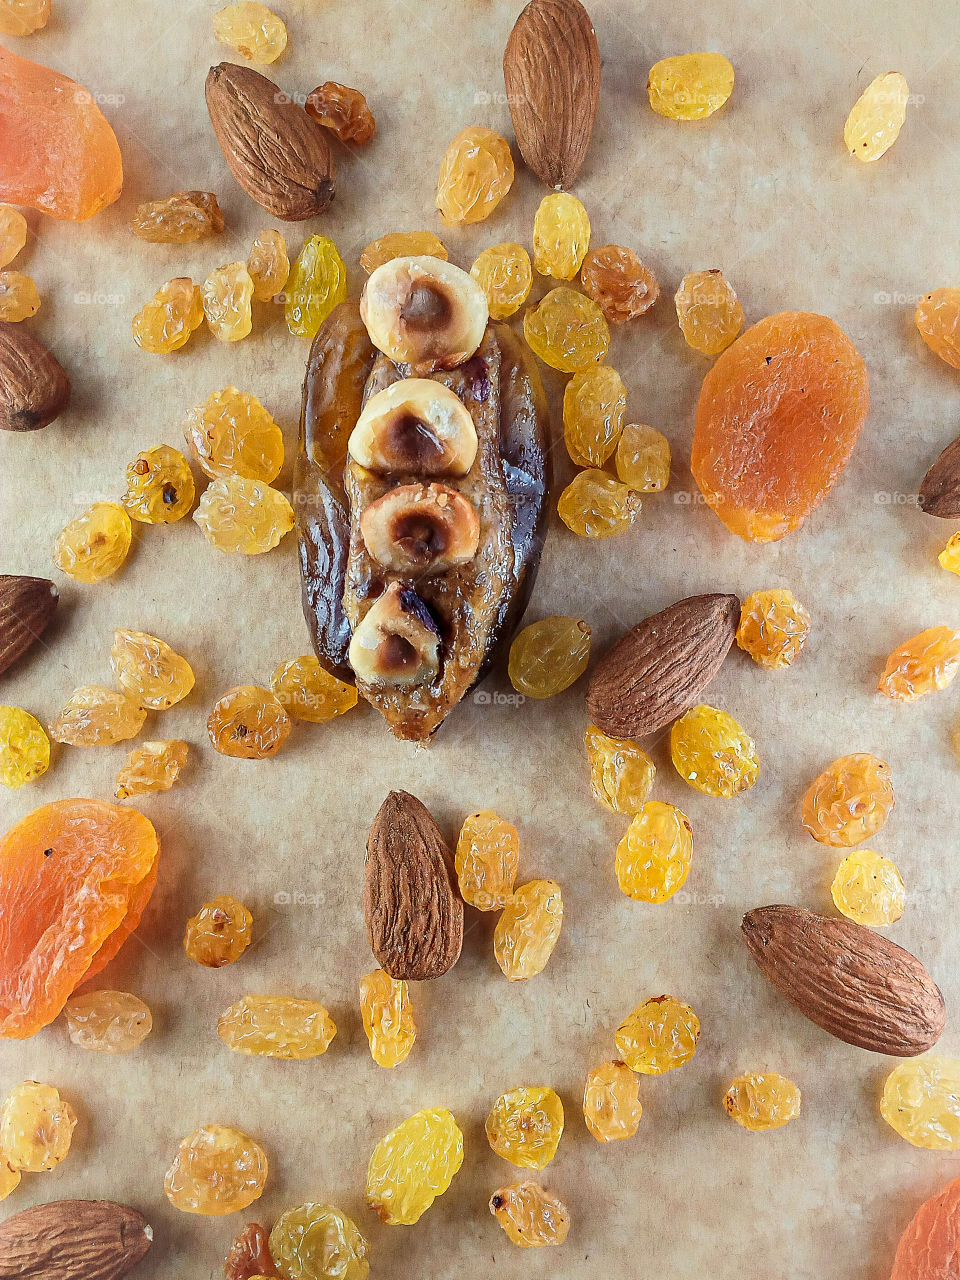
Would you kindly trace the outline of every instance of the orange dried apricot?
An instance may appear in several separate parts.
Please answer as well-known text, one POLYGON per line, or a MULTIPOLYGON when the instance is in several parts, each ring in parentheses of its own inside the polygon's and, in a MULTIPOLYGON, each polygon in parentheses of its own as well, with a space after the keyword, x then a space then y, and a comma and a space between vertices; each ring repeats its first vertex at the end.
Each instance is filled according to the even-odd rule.
POLYGON ((890 1280, 943 1280, 956 1272, 960 1251, 960 1177, 947 1184, 939 1193, 925 1201, 919 1208, 900 1239, 895 1258, 890 1280))

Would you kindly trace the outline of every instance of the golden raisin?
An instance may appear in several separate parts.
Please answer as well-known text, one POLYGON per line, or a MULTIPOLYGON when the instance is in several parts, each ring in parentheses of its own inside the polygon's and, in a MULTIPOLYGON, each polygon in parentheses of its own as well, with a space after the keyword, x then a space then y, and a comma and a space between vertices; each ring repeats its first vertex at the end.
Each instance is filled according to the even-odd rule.
POLYGON ((97 583, 117 572, 124 562, 129 552, 132 539, 132 529, 130 517, 121 505, 110 502, 97 502, 63 528, 54 545, 53 559, 58 568, 74 580, 88 584, 97 583))
POLYGON ((336 1027, 325 1007, 314 1001, 284 996, 248 995, 226 1009, 219 1019, 217 1029, 220 1039, 233 1051, 244 1054, 291 1060, 303 1060, 323 1055, 336 1035, 336 1027))
POLYGON ((245 262, 236 261, 217 268, 208 275, 203 284, 201 290, 204 312, 209 329, 215 338, 223 342, 239 341, 250 334, 252 327, 252 300, 254 292, 254 284, 245 262))
POLYGON ((373 1059, 382 1068, 391 1069, 406 1060, 416 1040, 417 1030, 409 1000, 407 981, 393 979, 383 969, 376 969, 360 979, 360 1000, 362 1021, 373 1059))
POLYGON ((498 320, 507 318, 515 313, 528 297, 532 284, 532 269, 529 255, 522 245, 512 242, 505 242, 488 247, 481 252, 471 267, 471 274, 486 294, 490 317, 498 320))
POLYGON ((693 272, 685 275, 675 296, 676 309, 681 330, 688 346, 706 355, 717 355, 732 343, 743 326, 744 313, 734 290, 719 269, 693 272))
POLYGON ((277 1220, 269 1237, 269 1255, 287 1280, 366 1280, 369 1273, 368 1244, 352 1219, 330 1204, 307 1203, 287 1210, 277 1220))
POLYGON ((526 309, 523 322, 524 336, 532 351, 550 367, 569 373, 577 372, 603 360, 609 345, 609 328, 600 307, 590 298, 565 285, 549 291, 536 306, 526 309))
POLYGON ((835 847, 851 847, 874 835, 882 828, 895 802, 889 765, 870 753, 859 753, 837 758, 815 779, 803 797, 801 811, 803 826, 818 842, 835 847))
POLYGON ((600 306, 606 319, 613 324, 624 324, 647 312, 654 304, 659 296, 659 285, 652 271, 644 265, 633 250, 620 245, 605 245, 589 251, 584 258, 580 274, 581 283, 585 293, 600 306))
POLYGON ((664 58, 650 69, 647 88, 651 107, 658 114, 677 121, 699 120, 710 116, 724 105, 732 93, 735 77, 733 67, 727 58, 716 52, 699 52, 664 58))
POLYGON ((71 1106, 53 1085, 27 1080, 13 1088, 4 1100, 0 1112, 0 1145, 4 1158, 18 1170, 35 1173, 52 1170, 64 1160, 69 1151, 77 1118, 71 1106))
POLYGON ((293 527, 295 520, 294 512, 287 498, 277 490, 262 482, 236 475, 228 475, 215 480, 207 487, 193 515, 195 521, 215 548, 221 552, 257 555, 271 551, 293 527))
POLYGON ((168 445, 160 445, 140 453, 126 468, 126 491, 121 499, 121 504, 131 518, 147 524, 168 524, 178 521, 189 513, 195 498, 195 483, 188 461, 180 451, 168 445))
POLYGON ((156 243, 192 243, 220 234, 224 229, 224 220, 215 193, 192 190, 182 190, 162 199, 139 204, 130 225, 133 234, 144 241, 156 243))
POLYGON ((258 1143, 241 1131, 232 1127, 215 1124, 200 1127, 181 1141, 176 1158, 165 1176, 164 1187, 168 1199, 178 1210, 209 1216, 222 1216, 245 1209, 262 1194, 268 1174, 268 1158, 258 1143))
POLYGON ((662 491, 669 483, 672 461, 671 448, 665 436, 653 427, 641 424, 629 424, 624 426, 617 446, 615 463, 618 478, 632 490, 642 493, 653 493, 662 491))
POLYGON ((446 245, 431 231, 412 231, 387 233, 368 244, 361 253, 360 262, 361 267, 368 275, 382 265, 399 257, 418 256, 427 256, 434 257, 447 262, 449 257, 446 245))
POLYGON ((248 759, 259 759, 275 755, 289 734, 292 726, 290 719, 274 693, 256 686, 238 686, 227 691, 216 703, 208 719, 208 733, 215 750, 224 755, 248 759))
POLYGON ((489 1201, 489 1208, 513 1244, 523 1248, 534 1248, 559 1245, 565 1241, 570 1227, 570 1215, 563 1203, 553 1194, 533 1181, 524 1181, 502 1187, 495 1192, 489 1201))
POLYGON ((560 615, 552 615, 522 629, 511 643, 508 664, 508 674, 514 688, 523 695, 537 699, 551 697, 570 687, 585 671, 589 662, 591 629, 584 620, 560 615))
POLYGON ((641 510, 641 500, 635 492, 603 470, 592 468, 579 472, 561 494, 558 503, 558 514, 565 525, 578 536, 598 539, 618 535, 629 529, 641 510))
POLYGON ((626 389, 618 372, 609 366, 600 364, 575 374, 565 388, 563 403, 564 439, 572 462, 582 467, 602 467, 617 446, 621 433, 626 404, 626 389))
POLYGON ((213 17, 214 34, 219 42, 227 45, 242 57, 259 64, 270 64, 280 57, 286 48, 287 34, 285 25, 279 17, 258 0, 240 0, 217 11, 213 17))
POLYGON ((671 757, 677 771, 691 786, 707 795, 730 798, 750 789, 758 779, 759 763, 753 740, 731 715, 723 711, 701 704, 688 711, 673 724, 670 737, 671 757))
POLYGON ((253 297, 259 301, 269 302, 282 292, 288 280, 290 268, 285 239, 281 233, 274 229, 264 229, 254 239, 245 265, 253 283, 253 297))
POLYGON ((634 1009, 617 1030, 615 1038, 617 1048, 629 1068, 642 1074, 659 1075, 683 1065, 694 1055, 700 1033, 700 1022, 690 1005, 672 996, 665 995, 648 1000, 634 1009))
POLYGON ((7 1158, 0 1154, 0 1201, 6 1199, 19 1185, 21 1181, 21 1172, 7 1158))
POLYGON ((636 1133, 642 1114, 642 1106, 639 1099, 639 1083, 636 1075, 623 1061, 613 1060, 603 1063, 589 1073, 585 1086, 583 1104, 585 1124, 596 1140, 603 1143, 630 1138, 636 1133))
POLYGON ((326 81, 308 95, 304 104, 307 112, 322 125, 334 132, 341 142, 364 146, 371 140, 376 128, 376 122, 363 94, 358 90, 334 81, 326 81))
POLYGON ((586 209, 578 198, 567 192, 555 192, 543 197, 535 216, 533 238, 535 268, 541 274, 563 280, 572 280, 577 276, 589 247, 591 228, 586 209))
POLYGON ((188 342, 193 332, 204 322, 203 301, 200 288, 189 278, 175 278, 163 285, 133 319, 132 326, 133 337, 139 347, 149 353, 166 354, 179 350, 188 342))
POLYGON ((313 235, 306 240, 290 272, 285 293, 285 316, 289 331, 295 336, 313 338, 323 322, 333 309, 347 298, 347 282, 345 265, 333 241, 324 235, 313 235))
POLYGON ((0 6, 0 33, 21 36, 29 35, 43 28, 48 22, 51 12, 51 0, 4 0, 0 6))
POLYGON ((550 1086, 523 1086, 505 1093, 496 1102, 485 1122, 486 1135, 494 1152, 519 1167, 537 1169, 543 1169, 555 1156, 564 1127, 564 1114, 561 1099, 550 1086))
POLYGON ((126 1053, 139 1046, 152 1031, 152 1016, 147 1005, 133 994, 121 991, 98 990, 71 997, 65 1005, 64 1012, 70 1039, 73 1044, 88 1051, 110 1054, 126 1053))
POLYGON ((417 1222, 438 1196, 447 1190, 463 1162, 463 1135, 450 1111, 444 1107, 424 1109, 410 1117, 386 1135, 376 1146, 367 1167, 366 1202, 388 1225, 411 1225, 417 1222))
POLYGON ((909 94, 908 82, 901 73, 889 72, 877 76, 862 93, 848 115, 843 132, 844 144, 851 155, 864 162, 871 162, 880 158, 895 142, 905 121, 909 94))
POLYGON ((591 724, 586 731, 584 740, 591 771, 591 787, 594 797, 603 805, 614 812, 630 815, 640 813, 652 789, 656 773, 655 765, 645 751, 631 740, 610 737, 591 724))
POLYGON ((194 687, 195 677, 189 663, 162 640, 143 632, 120 628, 115 631, 111 654, 111 664, 120 686, 142 706, 152 710, 167 710, 184 699, 194 687))
POLYGON ((736 638, 737 644, 760 666, 772 669, 782 668, 791 665, 801 653, 809 634, 811 622, 809 613, 788 589, 755 590, 743 600, 736 638))
MULTIPOLYGON (((7 204, 0 204, 0 268, 8 266, 22 250, 26 243, 28 229, 26 219, 20 211, 7 204)), ((2 20, 0 20, 0 29, 2 29, 2 20)))
POLYGON ((801 1103, 800 1089, 790 1080, 776 1072, 743 1074, 732 1081, 723 1099, 724 1108, 733 1120, 748 1131, 761 1132, 781 1128, 799 1115, 801 1103))
POLYGON ((937 1150, 960 1150, 960 1059, 936 1055, 927 1056, 909 1058, 894 1068, 885 1083, 880 1104, 881 1116, 899 1135, 916 1147, 937 1150))
POLYGON ((252 941, 253 917, 249 910, 237 899, 229 895, 219 895, 203 905, 200 911, 187 922, 184 938, 184 950, 189 958, 206 967, 217 968, 237 961, 252 941))
POLYGON ((12 789, 17 789, 37 779, 47 771, 50 759, 50 742, 44 729, 38 720, 25 710, 14 706, 0 705, 0 784, 12 789))
POLYGON ((280 664, 271 676, 271 689, 288 714, 297 719, 317 723, 325 722, 345 713, 357 705, 358 697, 356 686, 341 681, 324 669, 314 655, 305 655, 280 664))
POLYGON ((898 869, 892 861, 880 854, 868 849, 858 849, 843 859, 838 868, 831 889, 831 895, 838 911, 861 925, 877 927, 891 924, 902 916, 905 899, 905 888, 898 869))
POLYGON ((147 741, 130 753, 125 764, 117 774, 115 796, 120 800, 143 794, 164 792, 170 789, 178 779, 186 764, 189 752, 189 744, 181 740, 164 740, 160 741, 147 741))
POLYGON ((435 204, 445 224, 475 223, 490 216, 510 189, 514 179, 514 164, 509 144, 501 135, 490 129, 478 126, 469 126, 456 135, 448 147, 441 163, 435 204))
POLYGON ((40 310, 41 302, 37 287, 32 278, 18 271, 12 270, 2 270, 0 274, 0 321, 18 323, 35 315, 40 310))
POLYGON ((461 895, 468 904, 481 911, 502 910, 513 891, 519 863, 519 836, 515 827, 489 809, 467 816, 461 829, 455 852, 455 866, 461 895))
POLYGON ((98 686, 82 686, 75 691, 62 709, 51 727, 51 737, 58 742, 77 747, 109 746, 138 735, 146 717, 146 710, 135 700, 124 694, 98 686))
POLYGON ((648 801, 633 819, 627 832, 618 845, 616 857, 616 874, 621 891, 635 901, 662 903, 672 897, 685 883, 691 866, 693 850, 692 827, 686 815, 672 805, 661 801, 648 801))
POLYGON ((943 568, 955 574, 960 575, 960 532, 950 538, 945 547, 938 557, 938 561, 943 568))
POLYGON ((229 386, 213 393, 190 411, 184 424, 184 435, 193 455, 205 473, 212 479, 229 475, 236 475, 270 484, 280 472, 284 458, 283 435, 272 416, 256 397, 229 386))
POLYGON ((501 970, 510 981, 521 981, 537 975, 545 968, 559 937, 563 915, 561 887, 552 880, 533 880, 519 887, 508 899, 494 932, 494 955, 501 970))
POLYGON ((878 685, 879 691, 895 701, 912 702, 933 692, 944 689, 952 682, 960 668, 960 632, 944 626, 937 626, 926 630, 899 645, 889 657, 878 685))
POLYGON ((921 337, 934 353, 952 367, 960 369, 960 287, 944 287, 936 289, 922 298, 916 309, 915 322, 921 337))

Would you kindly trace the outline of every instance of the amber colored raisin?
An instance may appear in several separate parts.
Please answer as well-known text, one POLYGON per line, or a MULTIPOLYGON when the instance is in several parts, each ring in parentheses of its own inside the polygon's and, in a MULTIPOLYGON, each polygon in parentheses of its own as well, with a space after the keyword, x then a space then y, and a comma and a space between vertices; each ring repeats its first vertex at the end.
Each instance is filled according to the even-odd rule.
POLYGON ((515 827, 490 810, 483 810, 468 816, 462 825, 455 852, 455 866, 461 895, 468 904, 481 911, 502 910, 513 891, 519 863, 519 837, 515 827))
POLYGON ((233 1051, 244 1054, 291 1060, 304 1060, 322 1055, 335 1037, 337 1029, 326 1008, 318 1002, 286 996, 251 995, 246 996, 225 1010, 219 1019, 217 1029, 220 1039, 233 1051))
POLYGON ((341 681, 323 668, 315 656, 305 655, 280 664, 271 676, 271 689, 288 714, 297 719, 317 723, 325 722, 345 713, 357 705, 358 695, 356 687, 341 681))
POLYGON ((743 1128, 749 1131, 762 1132, 781 1128, 799 1115, 801 1103, 801 1091, 791 1080, 777 1073, 765 1072, 740 1075, 732 1081, 723 1099, 723 1104, 727 1114, 743 1128))
POLYGON ((64 1014, 71 1043, 83 1049, 99 1053, 112 1054, 126 1053, 139 1046, 152 1031, 152 1016, 147 1005, 135 995, 127 992, 107 990, 97 990, 71 997, 65 1005, 64 1014))
POLYGON ((173 1163, 166 1173, 163 1187, 172 1205, 181 1211, 209 1216, 221 1216, 237 1212, 247 1207, 262 1194, 268 1174, 268 1159, 262 1147, 242 1131, 228 1126, 214 1124, 201 1127, 182 1140, 173 1163))
POLYGON ((271 414, 254 395, 242 392, 231 385, 209 395, 206 401, 195 406, 189 413, 184 424, 184 435, 193 455, 205 473, 212 479, 232 475, 269 483, 280 473, 284 458, 284 445, 282 433, 271 414))
POLYGON ((432 256, 448 262, 449 256, 446 246, 433 232, 428 231, 390 232, 369 243, 361 253, 360 266, 367 275, 386 263, 400 257, 432 256))
POLYGON ((152 710, 166 710, 184 699, 192 689, 195 681, 194 673, 188 662, 162 640, 143 632, 120 628, 115 631, 111 654, 111 664, 118 681, 124 691, 129 694, 142 706, 152 710))
POLYGON ((831 889, 831 895, 838 911, 861 925, 877 927, 892 924, 902 916, 905 899, 905 888, 898 869, 891 860, 872 850, 857 849, 842 860, 838 868, 831 889))
POLYGON ((882 828, 895 802, 889 766, 877 757, 867 752, 837 758, 814 780, 803 797, 801 809, 802 824, 817 842, 836 847, 851 847, 874 835, 882 828))
POLYGON ((724 105, 732 93, 735 77, 733 67, 727 58, 717 52, 697 52, 669 57, 657 62, 649 72, 647 89, 651 107, 658 114, 677 121, 699 120, 710 116, 724 105))
POLYGON ((155 243, 192 243, 220 234, 224 229, 224 220, 215 193, 192 190, 182 190, 162 199, 139 204, 130 224, 131 231, 140 239, 155 243))
POLYGON ((809 613, 787 588, 752 591, 743 601, 736 638, 738 646, 748 654, 760 666, 772 669, 782 668, 791 665, 801 653, 809 634, 811 622, 809 613))
POLYGON ((502 1187, 493 1193, 488 1206, 512 1243, 522 1248, 534 1248, 561 1245, 567 1237, 570 1225, 570 1213, 558 1197, 533 1181, 524 1181, 502 1187))
POLYGON ((591 787, 594 797, 603 805, 614 812, 631 815, 639 813, 648 799, 656 774, 656 767, 645 751, 637 744, 629 740, 610 737, 591 724, 585 732, 584 741, 591 770, 591 787))
POLYGON ((117 572, 127 558, 132 540, 132 528, 129 515, 120 504, 109 502, 97 502, 78 517, 65 526, 58 536, 54 545, 53 559, 58 568, 74 580, 88 584, 97 583, 117 572))
POLYGON ((648 801, 634 817, 628 830, 617 847, 616 872, 618 883, 624 894, 637 901, 660 903, 667 901, 683 886, 689 873, 693 852, 692 828, 688 817, 674 806, 663 801, 648 801))
POLYGON ((960 287, 943 287, 934 290, 923 297, 917 307, 915 314, 915 322, 921 337, 934 353, 952 367, 960 370, 960 287))
POLYGON ((550 367, 569 373, 577 372, 603 360, 609 345, 609 328, 600 307, 590 298, 569 287, 561 286, 548 292, 536 306, 528 308, 524 315, 524 336, 532 351, 550 367))
POLYGON ((541 274, 563 280, 573 280, 579 272, 589 246, 591 231, 589 217, 581 201, 568 192, 555 192, 543 197, 535 216, 533 238, 535 268, 541 274))
POLYGON ((237 961, 252 941, 253 917, 249 910, 237 899, 229 895, 219 895, 203 905, 200 911, 188 921, 184 937, 184 949, 189 958, 206 967, 217 968, 237 961))
POLYGON ((281 233, 274 229, 264 229, 254 239, 245 265, 253 283, 253 297, 259 301, 270 301, 282 292, 289 278, 290 266, 285 239, 281 233))
POLYGON ((564 1129, 564 1114, 561 1099, 550 1086, 522 1086, 500 1096, 485 1121, 485 1131, 492 1150, 518 1167, 543 1169, 555 1156, 564 1129))
POLYGON ((600 364, 575 374, 565 388, 563 403, 564 438, 569 455, 575 464, 582 467, 602 467, 617 446, 621 434, 626 404, 626 389, 618 372, 609 366, 600 364))
POLYGON ((585 671, 589 663, 591 631, 589 624, 582 619, 557 615, 552 615, 522 629, 514 639, 510 647, 508 673, 513 687, 525 696, 541 699, 551 697, 569 688, 585 671))
POLYGON ((672 460, 671 448, 665 436, 653 427, 642 424, 627 424, 622 430, 616 452, 616 469, 619 480, 638 493, 656 493, 666 488, 670 479, 672 460))
POLYGON ((923 631, 899 645, 889 656, 878 685, 879 691, 895 701, 912 702, 933 692, 944 689, 954 680, 960 667, 960 632, 945 626, 937 626, 923 631))
POLYGON ((268 1244, 268 1234, 259 1223, 249 1223, 233 1242, 224 1263, 224 1280, 261 1280, 278 1275, 268 1244))
POLYGON ((884 155, 897 139, 906 118, 906 110, 909 99, 909 87, 904 76, 897 72, 887 72, 876 77, 862 93, 848 115, 843 132, 844 144, 851 155, 864 162, 872 162, 884 155))
POLYGON ((436 197, 436 205, 445 224, 474 223, 490 216, 510 189, 514 179, 514 165, 509 143, 501 135, 490 129, 478 126, 469 126, 456 135, 448 147, 441 164, 436 197))
POLYGON ((634 1071, 644 1074, 659 1075, 681 1066, 694 1056, 700 1033, 700 1021, 690 1006, 673 996, 665 995, 648 1000, 635 1008, 619 1027, 615 1036, 617 1048, 626 1064, 634 1071))
POLYGON ((28 1080, 16 1086, 6 1097, 0 1109, 0 1147, 6 1160, 19 1170, 36 1173, 51 1170, 63 1161, 68 1154, 77 1118, 71 1106, 53 1085, 28 1080))
POLYGON ((279 17, 258 0, 240 0, 215 12, 213 19, 214 33, 218 41, 227 45, 244 58, 260 64, 270 64, 282 55, 287 45, 287 33, 285 25, 279 17))
POLYGON ((624 324, 644 314, 652 307, 659 297, 659 285, 653 272, 645 266, 633 250, 622 246, 611 244, 592 249, 585 255, 579 277, 585 293, 599 305, 606 319, 613 324, 624 324))
POLYGON ((391 1069, 405 1061, 412 1049, 416 1039, 417 1030, 410 1004, 407 981, 393 979, 383 969, 376 969, 360 979, 360 1000, 362 1021, 373 1059, 382 1068, 391 1069))
POLYGON ((245 262, 236 261, 217 268, 208 275, 203 284, 201 290, 204 312, 210 332, 220 341, 227 342, 239 341, 250 334, 252 327, 252 302, 254 291, 254 283, 245 262))
POLYGON ((675 303, 681 331, 688 345, 703 354, 716 356, 732 343, 742 328, 744 320, 743 310, 732 287, 719 269, 691 272, 684 276, 675 296, 675 303))
POLYGON ((596 1140, 603 1143, 630 1138, 636 1133, 642 1114, 637 1076, 623 1061, 614 1060, 603 1063, 588 1074, 584 1090, 583 1109, 586 1126, 596 1140))
POLYGON ((193 332, 204 322, 204 308, 200 287, 194 284, 190 278, 176 278, 167 282, 137 314, 132 321, 133 337, 138 346, 149 353, 166 354, 179 350, 188 342, 193 332))
POLYGON ((558 503, 558 514, 565 525, 578 536, 598 539, 618 535, 629 529, 641 510, 641 500, 637 493, 603 470, 591 468, 579 472, 561 494, 558 503))
POLYGON ((132 519, 149 524, 168 524, 178 521, 190 512, 195 498, 195 483, 188 461, 180 451, 168 445, 160 445, 140 453, 126 468, 126 491, 121 499, 121 504, 132 519))
POLYGON ((12 789, 16 789, 41 777, 49 767, 50 757, 50 742, 44 729, 38 720, 25 710, 14 706, 0 705, 0 784, 12 789))
POLYGON ((28 228, 26 220, 20 211, 7 204, 0 204, 0 268, 8 266, 22 250, 26 244, 28 228))
POLYGON ((291 721, 277 697, 271 692, 256 686, 239 686, 231 689, 218 700, 208 718, 208 733, 215 750, 224 755, 248 759, 262 759, 276 754, 289 734, 292 726, 291 721))
POLYGON ((522 245, 512 242, 503 242, 484 249, 473 263, 471 274, 486 294, 490 317, 496 320, 505 319, 514 314, 527 299, 532 285, 532 268, 528 252, 522 245))
POLYGON ((146 711, 135 698, 98 686, 82 686, 73 693, 51 726, 51 737, 58 742, 77 747, 109 746, 138 735, 146 717, 146 711))
POLYGON ((672 725, 670 739, 671 757, 677 771, 691 786, 707 795, 730 798, 750 789, 756 782, 759 770, 759 762, 753 740, 731 715, 721 710, 702 704, 689 710, 672 725))
POLYGON ((124 799, 143 794, 165 792, 173 786, 185 767, 189 753, 189 744, 181 740, 163 740, 159 741, 147 741, 130 753, 124 765, 117 774, 115 784, 116 799, 124 799))
POLYGON ((376 122, 363 94, 358 90, 333 81, 326 81, 308 95, 304 104, 306 111, 321 124, 334 132, 341 142, 364 146, 371 140, 376 128, 376 122))
POLYGON ((563 916, 561 887, 553 880, 533 880, 517 888, 508 899, 494 933, 494 956, 501 970, 510 981, 522 981, 537 975, 544 969, 552 954, 560 934, 563 916))
POLYGON ((41 304, 40 296, 35 283, 32 278, 18 271, 12 270, 0 271, 0 321, 15 323, 31 318, 39 311, 41 304))
POLYGON ((3 0, 0 4, 0 33, 21 36, 29 35, 45 27, 51 15, 51 0, 3 0))
POLYGON ((220 552, 250 555, 263 554, 273 549, 294 526, 295 516, 289 500, 277 490, 262 482, 236 475, 229 475, 213 481, 204 492, 193 517, 211 544, 220 552))
POLYGON ((430 1208, 436 1197, 447 1190, 463 1162, 463 1135, 450 1111, 444 1107, 423 1109, 390 1131, 376 1146, 368 1165, 366 1189, 366 1202, 388 1225, 413 1225, 430 1208))

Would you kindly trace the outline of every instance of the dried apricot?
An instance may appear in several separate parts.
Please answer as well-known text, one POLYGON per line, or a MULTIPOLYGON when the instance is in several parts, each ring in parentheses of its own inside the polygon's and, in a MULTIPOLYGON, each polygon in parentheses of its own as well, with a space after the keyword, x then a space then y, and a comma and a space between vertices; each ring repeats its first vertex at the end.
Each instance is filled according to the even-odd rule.
POLYGON ((956 1270, 960 1253, 960 1179, 955 1179, 921 1205, 900 1238, 891 1274, 889 1280, 945 1280, 956 1270))

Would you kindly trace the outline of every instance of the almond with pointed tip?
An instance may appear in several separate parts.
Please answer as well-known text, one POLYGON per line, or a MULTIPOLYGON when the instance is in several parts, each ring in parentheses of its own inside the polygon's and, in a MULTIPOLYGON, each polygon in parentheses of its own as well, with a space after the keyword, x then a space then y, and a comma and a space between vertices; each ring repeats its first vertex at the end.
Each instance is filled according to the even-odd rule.
POLYGON ((59 601, 59 593, 54 583, 44 578, 15 575, 0 575, 0 673, 4 672, 40 638, 52 619, 59 601))
POLYGON ((0 1276, 39 1280, 119 1280, 135 1267, 151 1247, 153 1233, 145 1218, 133 1208, 103 1200, 66 1200, 40 1204, 16 1214, 0 1223, 0 1276))
POLYGON ((941 453, 925 475, 919 491, 919 504, 922 511, 932 516, 955 519, 960 517, 960 437, 956 437, 941 453))
POLYGON ((0 321, 0 429, 19 432, 39 430, 54 421, 69 403, 71 386, 69 377, 49 350, 18 324, 0 321))

